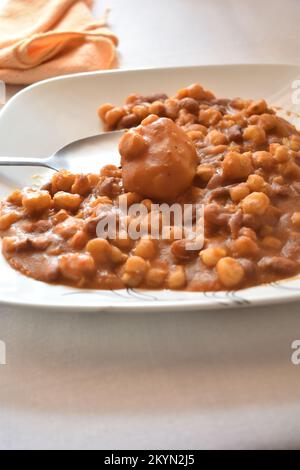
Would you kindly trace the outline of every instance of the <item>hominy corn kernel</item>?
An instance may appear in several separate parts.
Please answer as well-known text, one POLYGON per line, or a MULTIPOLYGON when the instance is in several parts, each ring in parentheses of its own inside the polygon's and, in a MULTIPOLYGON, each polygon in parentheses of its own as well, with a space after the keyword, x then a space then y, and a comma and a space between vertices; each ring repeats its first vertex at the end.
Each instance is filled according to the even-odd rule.
POLYGON ((151 124, 160 118, 156 115, 151 114, 145 118, 141 123, 141 125, 146 126, 151 124))
POLYGON ((82 231, 78 231, 68 242, 72 249, 80 250, 83 249, 85 247, 89 240, 88 234, 86 232, 82 231))
POLYGON ((244 199, 242 200, 241 205, 242 209, 245 214, 248 214, 263 215, 266 211, 270 204, 270 201, 267 195, 261 192, 253 192, 244 199))
POLYGON ((141 239, 137 244, 135 248, 134 252, 136 256, 139 256, 145 259, 151 259, 155 257, 157 253, 157 251, 156 246, 154 241, 150 239, 141 239))
POLYGON ((50 209, 52 204, 52 200, 50 195, 48 191, 41 190, 37 191, 31 191, 27 192, 23 195, 22 202, 23 206, 30 215, 37 214, 45 211, 50 209))
POLYGON ((172 98, 168 98, 170 99, 165 100, 164 105, 165 109, 165 113, 166 117, 167 117, 174 120, 175 119, 178 117, 179 109, 180 109, 179 104, 177 100, 172 98))
POLYGON ((20 206, 22 205, 22 201, 23 195, 22 191, 18 190, 16 190, 8 196, 7 201, 15 205, 20 206))
POLYGON ((146 285, 150 288, 157 288, 161 287, 164 283, 167 276, 167 271, 161 268, 154 267, 149 269, 146 275, 146 285))
POLYGON ((122 169, 121 169, 114 165, 105 165, 105 166, 101 168, 100 173, 101 176, 117 178, 121 178, 122 176, 122 169))
POLYGON ((224 159, 222 164, 224 177, 231 181, 237 181, 242 180, 247 178, 253 169, 251 159, 249 155, 242 154, 235 152, 228 152, 224 159))
POLYGON ((154 102, 150 104, 149 110, 149 114, 152 114, 160 116, 164 116, 164 115, 166 111, 164 104, 160 101, 154 101, 154 102))
POLYGON ((52 193, 54 194, 58 192, 59 191, 69 192, 75 180, 75 175, 66 170, 62 170, 59 172, 54 174, 51 181, 52 187, 52 193))
POLYGON ((116 246, 121 250, 124 251, 124 250, 127 251, 131 249, 133 245, 133 240, 128 236, 124 238, 121 238, 117 236, 112 240, 111 241, 112 244, 116 246))
POLYGON ((142 257, 136 256, 131 256, 127 261, 125 267, 125 272, 138 274, 145 275, 145 274, 147 270, 147 263, 142 257))
POLYGON ((297 135, 293 135, 291 136, 290 136, 288 144, 289 148, 294 151, 297 152, 300 150, 300 137, 297 135))
POLYGON ((72 194, 65 192, 61 191, 57 193, 53 196, 54 206, 57 210, 63 209, 72 212, 78 210, 79 207, 82 202, 82 199, 80 195, 76 194, 72 194))
POLYGON ((100 205, 112 205, 113 203, 111 199, 106 196, 100 196, 95 199, 91 201, 90 205, 93 209, 93 207, 98 207, 100 205))
POLYGON ((236 109, 241 110, 248 107, 252 102, 252 100, 247 100, 240 98, 236 98, 231 101, 232 108, 233 106, 236 109))
POLYGON ((121 118, 126 114, 124 109, 123 109, 119 107, 115 107, 106 112, 105 116, 105 120, 107 124, 107 125, 112 127, 116 125, 121 118))
POLYGON ((192 131, 188 131, 187 134, 190 139, 194 141, 203 140, 204 136, 204 133, 200 132, 202 131, 197 131, 193 130, 192 131))
POLYGON ((183 89, 179 89, 176 94, 176 98, 180 100, 186 97, 188 97, 188 90, 185 88, 181 88, 183 89))
POLYGON ((136 93, 130 93, 132 94, 128 95, 125 101, 126 104, 133 104, 139 100, 140 99, 140 95, 136 93))
POLYGON ((88 177, 89 183, 91 188, 95 188, 99 182, 100 178, 100 175, 95 174, 91 173, 87 175, 88 177))
POLYGON ((233 202, 239 202, 243 199, 248 195, 250 194, 250 192, 249 188, 246 183, 241 183, 231 188, 230 189, 230 196, 233 202))
POLYGON ((197 176, 204 182, 207 183, 212 177, 215 173, 215 171, 214 166, 201 164, 201 165, 198 166, 196 172, 197 176))
POLYGON ((142 280, 141 276, 131 273, 126 273, 126 272, 122 275, 121 279, 125 286, 132 288, 138 287, 141 284, 142 280))
POLYGON ((86 251, 90 253, 96 263, 99 265, 107 263, 110 260, 111 256, 111 246, 107 240, 99 238, 96 238, 89 241, 86 246, 86 251))
POLYGON ((150 113, 149 108, 149 106, 143 105, 137 105, 132 108, 132 112, 142 120, 146 118, 150 113))
POLYGON ((246 183, 247 183, 247 185, 252 192, 259 191, 263 191, 263 187, 264 188, 266 183, 264 179, 260 175, 252 174, 253 175, 249 175, 249 176, 246 183))
POLYGON ((110 257, 112 262, 116 264, 120 264, 126 262, 128 258, 128 255, 122 252, 119 248, 115 246, 111 246, 110 257))
POLYGON ((142 258, 138 256, 129 257, 125 264, 125 271, 122 277, 124 284, 130 287, 136 287, 140 285, 144 278, 146 274, 148 269, 148 265, 146 261, 142 258))
POLYGON ((266 113, 260 116, 258 122, 259 126, 261 126, 267 133, 275 128, 276 128, 277 121, 277 117, 275 115, 266 113))
POLYGON ((182 127, 184 126, 188 126, 194 124, 196 121, 196 117, 195 115, 190 113, 185 109, 181 109, 179 112, 179 115, 177 120, 176 121, 177 124, 182 127))
POLYGON ((199 100, 203 99, 207 96, 205 96, 205 92, 202 86, 198 84, 193 84, 186 88, 187 92, 187 96, 194 99, 199 100))
POLYGON ((61 210, 55 214, 51 217, 51 219, 54 225, 56 225, 63 222, 69 217, 68 213, 64 210, 61 210))
POLYGON ((205 136, 207 135, 208 131, 207 127, 204 126, 200 124, 198 124, 192 123, 194 124, 189 124, 186 129, 187 132, 193 132, 191 131, 199 132, 205 136))
POLYGON ((270 153, 266 151, 257 151, 253 153, 252 158, 253 163, 255 168, 261 168, 268 171, 274 166, 274 160, 270 153))
POLYGON ((239 262, 234 259, 230 257, 226 257, 219 260, 216 267, 217 272, 219 280, 220 280, 221 284, 228 288, 232 288, 238 286, 242 281, 245 275, 244 269, 239 262))
POLYGON ((16 222, 21 218, 21 215, 18 213, 14 211, 13 211, 6 214, 0 216, 0 230, 7 230, 16 222))
POLYGON ((300 212, 294 212, 291 218, 292 223, 296 228, 300 229, 300 212))
POLYGON ((278 145, 275 150, 273 156, 274 159, 279 163, 283 163, 288 161, 290 157, 289 158, 289 153, 288 148, 282 145, 278 145))
POLYGON ((245 236, 240 236, 240 237, 233 241, 231 245, 232 252, 239 257, 254 258, 259 254, 259 248, 257 244, 252 238, 245 236))
POLYGON ((212 248, 207 248, 201 251, 200 252, 200 257, 202 261, 206 266, 210 267, 214 267, 221 258, 226 257, 228 251, 224 248, 218 247, 210 247, 212 248))
POLYGON ((281 248, 282 246, 282 241, 277 238, 273 236, 265 236, 261 242, 261 243, 264 248, 277 250, 281 248))
POLYGON ((275 176, 272 181, 275 183, 279 184, 280 185, 284 185, 285 181, 283 177, 281 175, 279 176, 275 176))
POLYGON ((257 125, 259 122, 259 116, 257 115, 251 115, 248 120, 248 124, 251 125, 257 125))
POLYGON ((255 125, 251 125, 244 129, 243 136, 245 140, 254 141, 252 142, 256 145, 261 145, 265 143, 266 139, 266 134, 263 128, 260 127, 255 125))
POLYGON ((216 130, 213 130, 208 133, 206 138, 210 144, 211 143, 213 145, 220 145, 227 144, 228 142, 228 140, 225 134, 216 130))
POLYGON ((222 115, 219 110, 214 109, 210 108, 205 110, 201 110, 199 114, 199 122, 207 127, 215 125, 222 119, 222 115))
POLYGON ((239 236, 244 236, 250 238, 255 241, 257 240, 257 236, 254 230, 248 227, 242 227, 239 232, 239 236))
POLYGON ((285 163, 278 165, 278 168, 281 174, 283 174, 285 177, 292 178, 297 181, 298 180, 300 179, 300 168, 296 162, 291 160, 286 163, 285 163))
POLYGON ((122 138, 120 142, 119 149, 120 154, 124 157, 128 159, 134 159, 138 157, 144 153, 147 147, 147 144, 145 140, 141 135, 134 131, 128 131, 122 138))
POLYGON ((247 107, 246 112, 249 116, 254 114, 257 115, 265 113, 267 109, 267 105, 266 101, 262 99, 263 100, 255 101, 254 101, 247 107))
POLYGON ((105 120, 106 113, 114 108, 114 107, 115 106, 110 103, 105 103, 99 107, 98 112, 99 117, 103 120, 105 120))
POLYGON ((186 286, 187 279, 186 278, 186 274, 183 266, 178 265, 170 271, 167 280, 168 287, 173 290, 182 289, 186 286))

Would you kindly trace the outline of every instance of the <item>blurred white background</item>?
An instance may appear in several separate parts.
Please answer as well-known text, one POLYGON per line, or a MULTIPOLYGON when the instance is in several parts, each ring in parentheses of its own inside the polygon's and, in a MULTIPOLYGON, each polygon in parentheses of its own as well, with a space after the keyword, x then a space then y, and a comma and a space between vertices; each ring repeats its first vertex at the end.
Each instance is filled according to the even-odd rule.
POLYGON ((299 0, 141 0, 97 0, 95 4, 95 12, 100 13, 104 5, 111 6, 110 25, 120 39, 120 66, 125 67, 183 65, 222 63, 253 62, 299 63, 299 32, 300 4, 299 0))
MULTIPOLYGON (((7 343, 7 366, 0 366, 0 448, 120 448, 124 449, 143 448, 295 448, 300 446, 300 368, 290 363, 292 341, 300 337, 299 304, 220 312, 134 315, 77 315, 31 311, 18 311, 12 308, 0 307, 0 339, 7 343)), ((94 11, 100 15, 105 5, 111 7, 110 26, 120 39, 120 67, 136 67, 215 63, 258 62, 299 63, 299 30, 300 0, 110 0, 106 2, 98 0, 94 11)))

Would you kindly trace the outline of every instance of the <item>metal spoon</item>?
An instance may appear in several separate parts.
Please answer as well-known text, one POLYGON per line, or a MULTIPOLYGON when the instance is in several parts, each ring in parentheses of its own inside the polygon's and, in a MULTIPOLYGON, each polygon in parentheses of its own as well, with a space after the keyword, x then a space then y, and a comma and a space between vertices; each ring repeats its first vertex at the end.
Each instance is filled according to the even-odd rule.
POLYGON ((86 172, 99 171, 100 167, 107 164, 114 164, 119 165, 120 157, 118 153, 118 143, 124 131, 107 132, 94 136, 78 140, 69 144, 61 149, 50 157, 46 158, 16 157, 0 157, 0 166, 42 167, 56 171, 63 169, 67 169, 76 172, 86 172))

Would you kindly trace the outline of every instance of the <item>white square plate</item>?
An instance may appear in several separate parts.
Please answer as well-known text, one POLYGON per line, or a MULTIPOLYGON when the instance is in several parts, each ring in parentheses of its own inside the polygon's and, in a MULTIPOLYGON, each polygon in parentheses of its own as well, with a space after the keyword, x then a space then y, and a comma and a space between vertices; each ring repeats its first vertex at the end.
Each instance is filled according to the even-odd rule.
MULTIPOLYGON (((18 94, 5 106, 0 115, 0 155, 5 156, 49 156, 63 146, 75 140, 96 134, 101 130, 96 111, 99 105, 104 102, 122 103, 127 95, 133 92, 145 93, 158 92, 174 93, 178 89, 195 82, 199 82, 220 97, 264 98, 270 103, 296 112, 298 107, 292 104, 293 84, 300 76, 300 67, 287 65, 218 65, 157 69, 127 70, 81 74, 48 80, 27 88, 18 94)), ((1 281, 0 286, 0 302, 31 307, 65 309, 88 311, 134 311, 191 310, 261 304, 290 301, 300 298, 300 279, 295 278, 262 286, 232 292, 200 293, 134 290, 106 291, 95 291, 75 289, 63 286, 48 285, 25 277, 9 267, 2 256, 0 262, 1 281)), ((0 197, 7 195, 12 189, 32 183, 32 173, 38 174, 44 179, 50 174, 41 170, 2 168, 0 172, 0 197)), ((103 165, 99 154, 99 168, 103 165)))

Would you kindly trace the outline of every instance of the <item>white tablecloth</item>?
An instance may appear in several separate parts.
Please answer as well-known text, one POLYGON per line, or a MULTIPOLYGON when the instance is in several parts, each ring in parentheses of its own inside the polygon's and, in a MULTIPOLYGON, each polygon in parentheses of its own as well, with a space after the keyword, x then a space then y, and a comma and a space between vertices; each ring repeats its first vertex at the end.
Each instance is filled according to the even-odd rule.
MULTIPOLYGON (((0 366, 0 448, 80 448, 87 449, 172 448, 300 448, 300 368, 291 364, 291 342, 300 338, 300 319, 299 304, 281 306, 193 313, 121 314, 94 315, 19 311, 12 308, 0 307, 0 339, 7 343, 7 366, 0 366)), ((299 0, 110 0, 111 12, 110 23, 120 39, 120 66, 125 67, 178 65, 210 63, 261 62, 299 63, 299 0)), ((95 9, 100 13, 105 2, 98 1, 95 9)))

